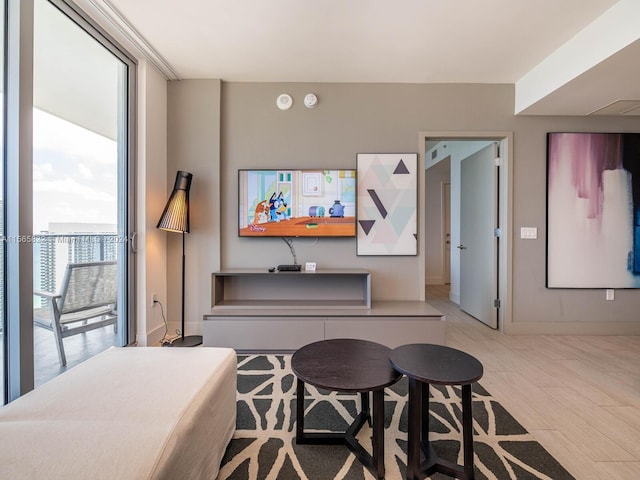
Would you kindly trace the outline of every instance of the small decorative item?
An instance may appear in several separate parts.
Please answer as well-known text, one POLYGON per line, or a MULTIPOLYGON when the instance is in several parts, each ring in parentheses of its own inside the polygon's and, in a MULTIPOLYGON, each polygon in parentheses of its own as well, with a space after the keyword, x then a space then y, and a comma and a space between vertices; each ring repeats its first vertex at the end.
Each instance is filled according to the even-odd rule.
POLYGON ((342 205, 340 200, 336 198, 333 205, 329 209, 329 211, 330 217, 335 218, 343 218, 344 216, 344 205, 342 205))
POLYGON ((548 133, 547 157, 547 259, 546 288, 640 288, 640 133, 548 133))
POLYGON ((418 156, 415 152, 404 154, 357 154, 357 255, 417 255, 417 180, 418 156))
POLYGON ((324 217, 325 213, 325 209, 324 206, 319 206, 315 205, 309 207, 309 216, 312 217, 324 217))

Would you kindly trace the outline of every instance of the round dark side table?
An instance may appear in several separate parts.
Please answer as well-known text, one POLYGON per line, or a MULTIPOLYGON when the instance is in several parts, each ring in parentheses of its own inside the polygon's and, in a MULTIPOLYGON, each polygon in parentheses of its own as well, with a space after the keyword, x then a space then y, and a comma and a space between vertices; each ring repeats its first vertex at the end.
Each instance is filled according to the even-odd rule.
POLYGON ((433 473, 438 472, 461 479, 470 480, 475 478, 473 444, 471 385, 483 376, 483 366, 476 358, 462 351, 445 346, 428 344, 411 344, 398 347, 391 352, 390 361, 394 368, 407 376, 409 381, 407 467, 407 480, 423 479, 433 473), (429 384, 444 385, 460 385, 462 389, 462 399, 463 449, 464 465, 458 465, 438 457, 429 441, 429 384), (422 448, 426 461, 423 466, 420 462, 420 452, 422 448))
POLYGON ((296 403, 296 444, 345 444, 356 456, 361 463, 378 479, 383 479, 385 474, 384 459, 384 388, 397 382, 403 376, 393 369, 389 361, 390 348, 373 342, 355 339, 332 339, 317 342, 304 346, 294 353, 291 360, 291 367, 297 378, 296 403), (313 433, 304 431, 304 401, 305 383, 331 391, 361 393, 361 410, 346 432, 323 432, 313 433), (366 421, 372 424, 372 456, 366 451, 355 437, 366 421), (369 392, 373 392, 373 418, 371 417, 369 405, 369 392))

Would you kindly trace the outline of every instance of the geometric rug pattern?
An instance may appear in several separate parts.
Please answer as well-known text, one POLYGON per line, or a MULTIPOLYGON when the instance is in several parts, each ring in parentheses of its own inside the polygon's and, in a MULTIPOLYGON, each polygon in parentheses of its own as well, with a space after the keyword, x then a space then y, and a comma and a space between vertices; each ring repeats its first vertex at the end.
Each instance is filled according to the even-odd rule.
MULTIPOLYGON (((367 480, 375 478, 344 445, 295 445, 296 404, 295 400, 296 378, 290 367, 291 355, 238 355, 237 428, 224 456, 218 480, 367 480)), ((517 479, 570 480, 574 478, 479 384, 474 384, 472 398, 476 479, 498 480, 517 479)), ((456 387, 430 386, 430 438, 438 456, 462 464, 460 390, 456 387)), ((407 383, 404 379, 385 390, 385 467, 387 480, 403 480, 406 472, 407 412, 407 383)), ((353 420, 360 408, 359 395, 324 391, 308 385, 305 400, 305 431, 344 431, 353 420)), ((358 435, 359 442, 370 452, 370 429, 366 423, 358 435)), ((441 474, 433 474, 432 479, 450 478, 441 474)))

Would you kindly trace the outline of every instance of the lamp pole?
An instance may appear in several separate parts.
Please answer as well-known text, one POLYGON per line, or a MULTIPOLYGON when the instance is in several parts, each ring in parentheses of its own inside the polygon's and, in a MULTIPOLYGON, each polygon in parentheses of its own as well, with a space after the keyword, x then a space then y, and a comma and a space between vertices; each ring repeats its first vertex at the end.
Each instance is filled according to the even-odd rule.
POLYGON ((196 335, 185 336, 185 263, 185 233, 183 230, 182 235, 182 268, 181 277, 182 281, 181 290, 181 336, 175 339, 171 342, 171 346, 186 347, 193 347, 202 344, 202 336, 196 335))

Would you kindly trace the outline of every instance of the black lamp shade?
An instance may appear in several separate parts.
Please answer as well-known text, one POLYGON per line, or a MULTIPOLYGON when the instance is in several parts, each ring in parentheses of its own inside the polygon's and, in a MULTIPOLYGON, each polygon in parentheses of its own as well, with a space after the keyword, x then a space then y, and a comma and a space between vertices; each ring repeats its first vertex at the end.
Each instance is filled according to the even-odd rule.
POLYGON ((193 175, 190 173, 182 171, 178 171, 173 189, 158 223, 157 228, 168 231, 182 233, 190 231, 189 226, 189 192, 193 175))

